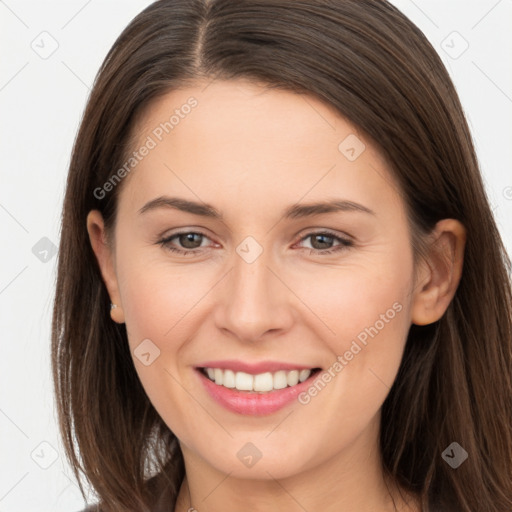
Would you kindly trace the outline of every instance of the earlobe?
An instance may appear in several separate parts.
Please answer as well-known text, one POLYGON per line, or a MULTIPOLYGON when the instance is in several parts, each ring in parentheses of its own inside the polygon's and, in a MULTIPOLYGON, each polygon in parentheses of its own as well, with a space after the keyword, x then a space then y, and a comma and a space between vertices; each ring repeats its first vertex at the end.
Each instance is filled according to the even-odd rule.
POLYGON ((444 314, 454 296, 460 281, 462 273, 466 235, 466 229, 459 221, 452 219, 443 219, 437 223, 432 236, 433 240, 429 252, 428 261, 424 262, 421 277, 415 285, 411 316, 412 323, 419 325, 428 325, 440 319, 444 314))
POLYGON ((111 300, 115 307, 110 307, 110 313, 112 320, 118 323, 124 323, 124 314, 122 309, 114 263, 114 256, 111 244, 108 243, 103 218, 101 214, 98 210, 91 210, 87 217, 87 229, 91 246, 96 257, 101 274, 111 300))
POLYGON ((124 313, 122 309, 119 305, 112 303, 110 305, 110 313, 111 319, 117 323, 124 323, 125 321, 124 317, 124 313))

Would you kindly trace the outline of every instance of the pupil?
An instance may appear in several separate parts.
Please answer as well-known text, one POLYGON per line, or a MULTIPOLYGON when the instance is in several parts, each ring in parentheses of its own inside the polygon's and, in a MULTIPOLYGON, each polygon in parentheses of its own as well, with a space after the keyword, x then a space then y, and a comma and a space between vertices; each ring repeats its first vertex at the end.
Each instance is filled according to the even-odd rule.
MULTIPOLYGON (((323 238, 332 239, 332 236, 326 235, 316 235, 315 234, 314 239, 323 238)), ((323 243, 322 241, 320 242, 321 244, 324 243, 325 245, 325 243, 329 244, 329 241, 326 242, 324 239, 323 243)), ((318 247, 321 248, 326 248, 324 247, 318 247)))
POLYGON ((203 236, 196 233, 187 233, 189 234, 182 235, 180 241, 184 247, 189 248, 195 248, 194 243, 194 237, 199 236, 203 236), (193 246, 186 245, 189 243, 193 244, 191 245, 193 246), (185 243, 183 243, 184 240, 185 243))

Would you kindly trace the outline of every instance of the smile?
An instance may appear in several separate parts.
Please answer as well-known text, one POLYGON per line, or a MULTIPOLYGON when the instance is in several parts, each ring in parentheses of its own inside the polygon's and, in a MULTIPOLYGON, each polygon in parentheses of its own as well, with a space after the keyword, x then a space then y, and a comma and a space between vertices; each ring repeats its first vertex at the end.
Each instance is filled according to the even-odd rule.
POLYGON ((239 391, 257 392, 262 393, 283 389, 287 387, 291 387, 303 382, 310 377, 316 369, 289 370, 291 371, 281 370, 273 373, 269 372, 261 373, 254 375, 241 371, 235 372, 229 369, 211 368, 202 368, 203 373, 213 382, 218 385, 230 389, 235 389, 239 391))
POLYGON ((229 365, 225 364, 221 366, 231 366, 231 368, 220 368, 214 364, 194 368, 208 397, 228 411, 247 416, 259 416, 272 414, 296 401, 299 394, 308 388, 321 370, 320 368, 294 368, 290 364, 286 370, 283 364, 268 364, 250 365, 236 362, 229 365))

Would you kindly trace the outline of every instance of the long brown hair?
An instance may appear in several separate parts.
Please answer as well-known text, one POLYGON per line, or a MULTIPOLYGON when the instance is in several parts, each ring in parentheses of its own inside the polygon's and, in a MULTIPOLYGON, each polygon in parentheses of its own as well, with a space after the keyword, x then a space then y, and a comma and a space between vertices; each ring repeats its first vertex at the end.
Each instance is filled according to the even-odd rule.
POLYGON ((152 510, 156 477, 168 482, 168 497, 173 504, 184 475, 183 459, 177 440, 150 403, 138 379, 128 347, 126 329, 109 318, 109 298, 88 239, 86 217, 91 209, 101 210, 108 229, 115 225, 116 201, 122 182, 101 198, 93 192, 109 180, 133 149, 133 126, 149 102, 171 90, 202 80, 247 78, 270 87, 311 94, 326 102, 365 133, 385 155, 407 206, 416 252, 437 221, 446 218, 458 219, 468 229, 463 272, 456 294, 441 320, 426 326, 411 326, 398 376, 382 408, 381 447, 385 471, 402 487, 421 495, 424 510, 479 512, 510 512, 512 505, 512 312, 510 262, 489 206, 468 126, 452 82, 438 55, 418 28, 391 4, 382 0, 160 0, 150 5, 130 23, 107 54, 95 81, 73 149, 64 203, 52 337, 52 363, 60 426, 68 457, 82 490, 82 473, 101 499, 102 511, 152 510), (468 459, 455 470, 446 463, 441 453, 454 441, 467 451, 468 459))

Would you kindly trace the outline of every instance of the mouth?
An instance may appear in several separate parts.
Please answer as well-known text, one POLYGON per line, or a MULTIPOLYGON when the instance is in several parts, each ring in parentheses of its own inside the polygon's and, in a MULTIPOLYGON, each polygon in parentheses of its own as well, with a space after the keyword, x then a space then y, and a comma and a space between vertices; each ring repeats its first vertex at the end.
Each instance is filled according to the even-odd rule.
POLYGON ((246 416, 261 416, 270 415, 293 404, 304 391, 314 384, 314 380, 323 369, 319 367, 314 367, 282 361, 274 361, 270 360, 255 362, 245 362, 241 360, 230 359, 226 360, 204 361, 193 367, 206 394, 214 402, 230 412, 246 416))
POLYGON ((214 383, 218 386, 247 394, 267 394, 288 388, 292 388, 314 378, 322 370, 320 368, 280 370, 273 372, 268 371, 263 373, 253 374, 241 371, 236 371, 228 369, 209 367, 198 367, 197 370, 210 381, 214 383))

